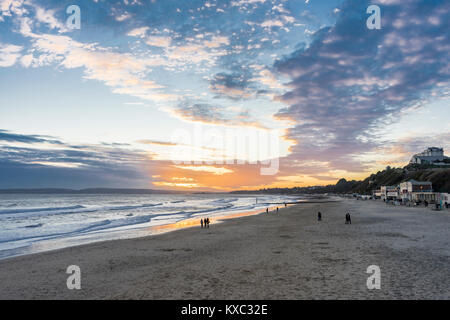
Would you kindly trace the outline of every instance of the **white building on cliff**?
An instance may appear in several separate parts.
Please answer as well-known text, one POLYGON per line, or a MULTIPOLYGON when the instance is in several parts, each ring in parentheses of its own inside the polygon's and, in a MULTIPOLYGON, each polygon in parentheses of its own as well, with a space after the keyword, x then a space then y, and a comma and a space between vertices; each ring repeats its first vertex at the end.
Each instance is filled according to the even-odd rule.
POLYGON ((442 163, 445 159, 449 159, 448 157, 444 156, 444 152, 443 148, 431 147, 429 147, 424 151, 420 153, 414 155, 410 161, 411 164, 425 164, 442 163))

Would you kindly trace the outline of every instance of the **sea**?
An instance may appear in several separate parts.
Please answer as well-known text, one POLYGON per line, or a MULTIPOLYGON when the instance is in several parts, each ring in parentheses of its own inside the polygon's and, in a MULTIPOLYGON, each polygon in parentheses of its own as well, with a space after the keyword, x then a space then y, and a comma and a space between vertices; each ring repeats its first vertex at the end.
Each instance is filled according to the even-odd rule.
POLYGON ((171 231, 183 227, 199 227, 200 219, 208 217, 215 223, 223 218, 232 217, 239 213, 252 213, 263 212, 269 207, 282 206, 286 203, 307 201, 303 196, 224 194, 78 194, 0 194, 0 259, 16 256, 35 253, 101 241, 142 237, 171 231))

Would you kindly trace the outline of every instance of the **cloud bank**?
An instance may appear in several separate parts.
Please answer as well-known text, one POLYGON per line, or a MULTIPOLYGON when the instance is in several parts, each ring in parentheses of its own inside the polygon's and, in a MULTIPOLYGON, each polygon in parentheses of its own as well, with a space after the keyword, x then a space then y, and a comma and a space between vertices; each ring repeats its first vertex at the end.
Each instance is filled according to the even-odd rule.
POLYGON ((298 50, 275 64, 277 71, 291 78, 287 92, 277 98, 289 106, 277 112, 276 117, 292 121, 296 125, 288 131, 287 137, 298 141, 287 161, 293 168, 305 162, 320 159, 331 170, 361 171, 368 167, 358 156, 376 147, 372 130, 391 121, 403 110, 420 105, 433 97, 441 97, 447 94, 450 77, 448 53, 450 49, 450 3, 446 1, 351 1, 344 3, 335 26, 323 28, 316 32, 312 43, 298 50), (368 16, 364 11, 371 4, 381 5, 382 30, 370 30, 365 27, 368 16))

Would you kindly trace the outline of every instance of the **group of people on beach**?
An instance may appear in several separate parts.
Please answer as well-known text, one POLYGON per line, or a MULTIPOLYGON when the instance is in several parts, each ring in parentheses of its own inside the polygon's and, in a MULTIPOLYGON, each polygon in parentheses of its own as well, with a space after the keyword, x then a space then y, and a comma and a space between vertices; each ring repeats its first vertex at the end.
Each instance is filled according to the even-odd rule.
MULTIPOLYGON (((345 224, 351 224, 351 218, 350 213, 347 212, 345 216, 345 224)), ((319 210, 318 215, 318 221, 322 221, 322 214, 319 210)))
MULTIPOLYGON (((276 211, 278 214, 279 209, 280 208, 276 207, 276 211)), ((266 213, 269 213, 269 208, 266 208, 266 213)))
MULTIPOLYGON (((279 208, 279 207, 276 207, 276 211, 278 214, 279 208)), ((269 213, 269 208, 266 208, 266 213, 269 213)), ((284 203, 284 207, 287 207, 287 205, 288 204, 284 203)))
POLYGON ((209 218, 203 218, 205 219, 201 219, 200 224, 201 224, 201 228, 209 228, 210 221, 209 218))

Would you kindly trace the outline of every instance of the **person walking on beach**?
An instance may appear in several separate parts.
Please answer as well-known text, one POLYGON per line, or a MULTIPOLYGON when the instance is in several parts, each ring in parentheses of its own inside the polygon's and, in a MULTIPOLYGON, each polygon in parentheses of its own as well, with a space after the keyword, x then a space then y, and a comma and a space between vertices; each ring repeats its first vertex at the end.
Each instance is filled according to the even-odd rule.
POLYGON ((346 224, 351 224, 351 217, 349 213, 347 213, 346 216, 346 224))
POLYGON ((207 228, 209 228, 209 224, 210 224, 209 218, 206 218, 206 223, 205 224, 207 228))
POLYGON ((322 215, 320 211, 318 213, 318 221, 321 221, 322 219, 322 215))
POLYGON ((268 208, 266 208, 266 212, 268 215, 269 211, 268 208))
POLYGON ((278 212, 279 208, 277 206, 276 210, 278 214, 278 212))
POLYGON ((201 224, 201 228, 203 228, 204 223, 203 219, 201 219, 200 224, 201 224))

